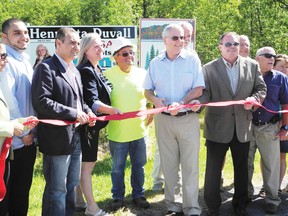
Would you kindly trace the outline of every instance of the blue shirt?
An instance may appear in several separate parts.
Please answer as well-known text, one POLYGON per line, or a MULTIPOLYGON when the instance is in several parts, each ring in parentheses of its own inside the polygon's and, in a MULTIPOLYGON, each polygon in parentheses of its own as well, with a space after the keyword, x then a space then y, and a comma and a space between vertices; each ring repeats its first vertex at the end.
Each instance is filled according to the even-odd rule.
MULTIPOLYGON (((9 108, 10 116, 11 120, 19 118, 31 116, 36 116, 32 105, 31 90, 31 86, 33 73, 33 69, 29 61, 28 55, 26 53, 17 51, 8 45, 6 45, 6 51, 8 55, 8 63, 4 69, 6 82, 2 90, 5 98, 7 102, 9 108)), ((24 145, 21 139, 25 134, 26 136, 29 131, 25 131, 25 133, 21 133, 21 137, 13 137, 12 145, 13 149, 17 149, 23 147, 24 145)))
MULTIPOLYGON (((263 77, 265 82, 267 86, 267 94, 262 104, 265 107, 270 110, 277 111, 279 110, 279 104, 288 104, 288 80, 286 75, 280 72, 273 70, 272 71, 268 73, 263 77)), ((264 108, 260 107, 253 113, 253 122, 269 122, 275 115, 276 114, 266 111, 264 108)))
POLYGON ((180 102, 184 96, 192 89, 198 87, 205 87, 205 84, 202 71, 201 70, 201 61, 196 53, 189 52, 183 49, 180 54, 172 61, 167 58, 166 52, 162 52, 150 62, 148 72, 145 80, 144 87, 147 90, 153 90, 158 98, 164 98, 167 100, 163 103, 168 106, 174 102, 180 102))

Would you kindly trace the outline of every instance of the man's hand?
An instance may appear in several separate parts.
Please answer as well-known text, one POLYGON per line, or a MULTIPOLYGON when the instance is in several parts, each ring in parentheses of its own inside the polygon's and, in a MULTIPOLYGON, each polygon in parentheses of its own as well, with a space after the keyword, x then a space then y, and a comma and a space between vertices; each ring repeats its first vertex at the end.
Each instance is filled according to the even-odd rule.
POLYGON ((23 124, 16 122, 18 121, 13 121, 14 129, 13 133, 15 134, 13 135, 20 136, 23 132, 24 128, 23 124))
POLYGON ((279 137, 281 141, 288 140, 288 131, 283 129, 280 129, 280 130, 277 135, 277 137, 279 137))
POLYGON ((29 116, 27 119, 27 121, 31 122, 30 121, 32 122, 30 123, 24 127, 27 127, 24 129, 28 129, 31 130, 35 127, 36 127, 39 122, 38 118, 34 116, 29 116))
POLYGON ((87 124, 91 127, 94 126, 96 122, 95 117, 96 119, 96 115, 92 112, 90 112, 87 114, 89 118, 89 122, 88 123, 90 124, 87 124))
POLYGON ((182 108, 180 106, 181 104, 177 102, 175 102, 171 104, 168 108, 169 111, 172 116, 174 116, 178 114, 178 113, 182 108))
POLYGON ((199 100, 193 100, 189 102, 189 104, 193 104, 194 105, 189 108, 194 112, 195 112, 199 111, 201 107, 200 102, 199 100))
POLYGON ((253 97, 247 97, 246 99, 247 103, 244 104, 244 109, 247 110, 251 110, 254 105, 255 104, 253 103, 258 101, 253 97))
POLYGON ((28 146, 32 144, 33 144, 34 138, 33 132, 32 134, 30 131, 30 133, 22 137, 22 141, 24 144, 24 146, 28 146))
POLYGON ((82 111, 78 111, 77 109, 77 121, 82 125, 86 123, 90 123, 89 120, 89 116, 85 113, 82 111))

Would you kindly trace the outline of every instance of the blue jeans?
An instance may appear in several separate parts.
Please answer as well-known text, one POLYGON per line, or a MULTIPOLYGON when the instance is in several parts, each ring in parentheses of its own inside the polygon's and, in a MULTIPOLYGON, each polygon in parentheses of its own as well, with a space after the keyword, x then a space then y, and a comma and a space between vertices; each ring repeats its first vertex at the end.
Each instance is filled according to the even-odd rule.
POLYGON ((71 155, 58 155, 60 156, 43 155, 43 170, 46 183, 43 196, 42 211, 42 216, 54 216, 59 215, 66 216, 70 216, 74 215, 75 211, 75 188, 80 182, 80 173, 81 151, 81 147, 80 132, 76 130, 73 138, 73 142, 75 142, 76 147, 71 155))
POLYGON ((138 198, 140 197, 144 197, 144 187, 143 189, 144 181, 144 166, 147 162, 146 157, 146 143, 144 138, 132 141, 120 143, 109 140, 110 150, 112 157, 112 169, 111 173, 112 185, 112 189, 111 191, 113 195, 113 199, 117 199, 122 200, 124 199, 125 192, 124 175, 127 157, 129 152, 132 167, 130 180, 132 188, 132 199, 138 198))

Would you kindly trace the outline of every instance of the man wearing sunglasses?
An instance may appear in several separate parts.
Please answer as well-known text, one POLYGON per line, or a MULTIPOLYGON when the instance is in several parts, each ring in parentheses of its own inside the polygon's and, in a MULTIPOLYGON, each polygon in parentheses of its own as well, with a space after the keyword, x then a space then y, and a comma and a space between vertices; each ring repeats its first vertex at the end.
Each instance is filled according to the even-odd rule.
MULTIPOLYGON (((249 161, 248 159, 249 171, 249 185, 248 192, 251 197, 254 191, 253 188, 252 181, 254 157, 257 147, 260 153, 262 165, 262 173, 264 184, 264 190, 266 194, 265 199, 266 204, 265 207, 266 212, 270 214, 275 214, 281 201, 280 197, 278 195, 279 184, 280 168, 280 136, 283 140, 288 138, 288 113, 282 113, 281 128, 279 125, 279 118, 278 114, 266 111, 264 108, 260 107, 253 114, 253 132, 254 138, 250 144, 249 161)), ((288 109, 288 80, 286 75, 278 71, 272 70, 275 60, 276 55, 275 50, 271 47, 261 47, 256 54, 256 61, 260 64, 260 69, 267 87, 267 96, 263 102, 263 106, 270 110, 277 112, 279 109, 279 102, 282 110, 288 109)))
POLYGON ((200 96, 204 85, 203 75, 201 72, 201 63, 196 53, 193 53, 183 49, 184 45, 184 31, 180 24, 170 24, 163 30, 162 35, 166 49, 151 61, 144 85, 146 98, 157 108, 168 106, 170 110, 154 115, 155 123, 156 137, 159 149, 161 163, 165 180, 165 199, 168 211, 166 215, 180 216, 201 215, 201 209, 198 202, 198 188, 199 168, 198 163, 200 140, 200 127, 198 114, 189 109, 179 107, 179 105, 187 104, 192 100, 200 96), (179 168, 181 165, 181 171, 182 181, 180 184, 179 168))
MULTIPOLYGON (((116 210, 124 206, 125 188, 124 178, 125 174, 125 166, 128 154, 130 157, 132 168, 131 178, 132 196, 132 201, 135 206, 146 209, 151 206, 144 196, 144 166, 146 163, 146 144, 145 137, 147 132, 146 130, 144 118, 133 118, 119 121, 110 121, 108 125, 108 135, 110 150, 112 158, 112 169, 111 173, 112 185, 112 194, 113 198, 112 209, 116 210)), ((105 72, 105 77, 113 84, 113 89, 110 96, 111 98, 111 105, 118 108, 123 112, 128 112, 146 109, 146 101, 144 95, 143 83, 146 73, 146 71, 133 65, 134 64, 135 46, 127 39, 123 37, 119 37, 113 41, 112 50, 112 56, 116 63, 116 65, 105 72)))
POLYGON ((239 55, 239 37, 237 33, 233 32, 227 32, 220 37, 219 43, 218 47, 221 53, 221 57, 208 63, 203 66, 203 70, 206 88, 203 91, 203 95, 199 98, 199 102, 203 103, 224 101, 247 100, 247 104, 243 106, 239 105, 234 105, 222 107, 206 107, 204 125, 204 136, 206 139, 207 155, 206 160, 206 168, 204 188, 204 199, 208 208, 207 215, 212 216, 219 215, 219 209, 221 205, 220 187, 221 173, 224 158, 229 148, 232 156, 234 168, 234 185, 235 191, 233 196, 232 205, 237 216, 247 216, 246 205, 248 197, 248 161, 249 143, 252 138, 252 132, 251 128, 252 122, 252 114, 251 109, 253 104, 248 101, 255 101, 262 102, 266 94, 266 86, 260 72, 257 62, 248 58, 244 58, 239 55))

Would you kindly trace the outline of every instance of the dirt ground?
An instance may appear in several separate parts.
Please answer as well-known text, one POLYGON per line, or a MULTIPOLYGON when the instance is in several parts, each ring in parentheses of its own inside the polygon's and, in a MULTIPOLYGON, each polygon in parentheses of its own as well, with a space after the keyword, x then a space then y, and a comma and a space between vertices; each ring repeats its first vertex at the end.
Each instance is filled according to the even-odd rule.
MULTIPOLYGON (((115 212, 108 208, 110 203, 106 203, 106 209, 104 206, 105 211, 109 212, 109 216, 123 216, 164 216, 167 211, 164 200, 164 189, 160 192, 154 192, 151 190, 146 190, 145 194, 147 195, 147 198, 151 205, 149 209, 144 210, 134 207, 132 203, 129 199, 125 200, 125 207, 115 212)), ((247 206, 247 210, 250 216, 260 216, 269 215, 265 213, 265 203, 264 199, 258 196, 258 194, 262 184, 260 179, 256 179, 256 185, 254 180, 255 193, 252 202, 247 206)), ((232 199, 234 190, 232 182, 229 186, 229 180, 228 180, 228 185, 224 183, 224 187, 225 191, 221 193, 222 199, 222 203, 219 214, 221 216, 235 216, 232 206, 232 199)), ((282 202, 278 208, 277 216, 288 216, 288 193, 284 191, 282 194, 282 202)), ((203 189, 200 189, 199 194, 199 203, 202 208, 202 212, 201 216, 206 216, 207 214, 205 210, 206 206, 203 197, 203 189)), ((283 188, 288 184, 287 179, 283 179, 282 188, 283 188)), ((77 216, 84 216, 84 212, 82 213, 78 213, 77 216)))

